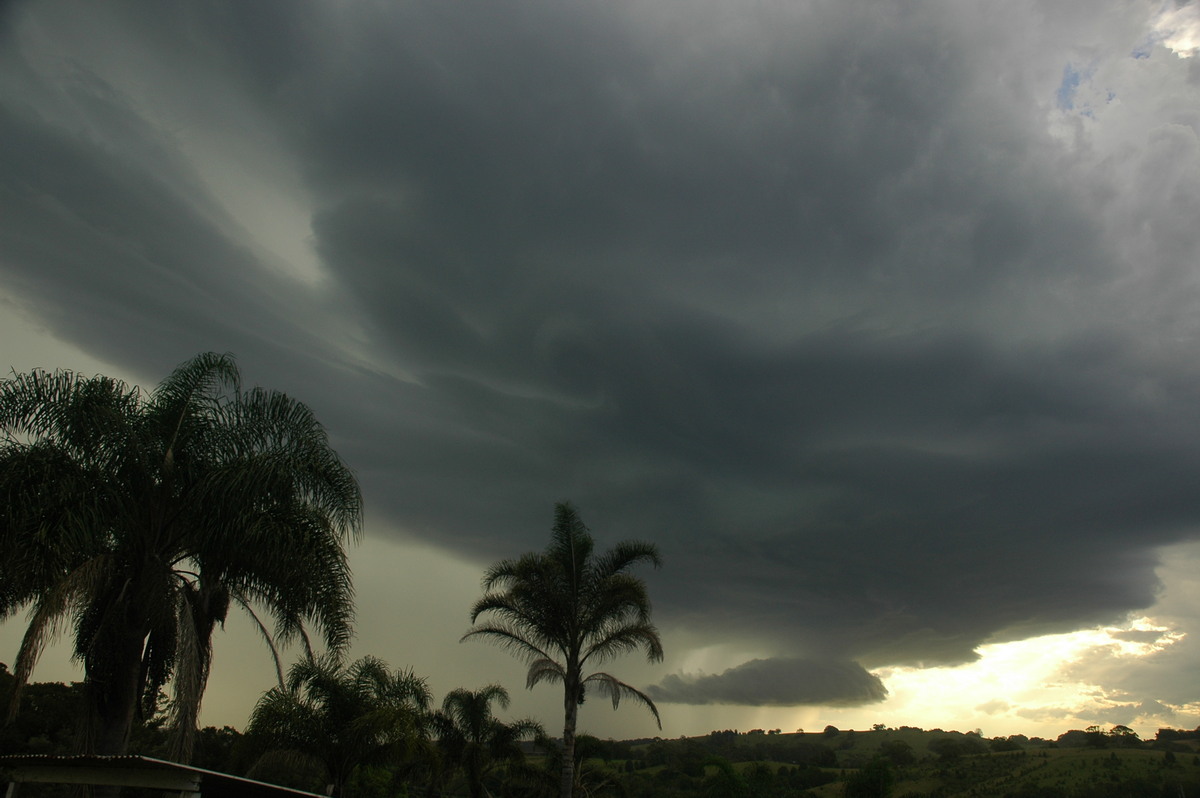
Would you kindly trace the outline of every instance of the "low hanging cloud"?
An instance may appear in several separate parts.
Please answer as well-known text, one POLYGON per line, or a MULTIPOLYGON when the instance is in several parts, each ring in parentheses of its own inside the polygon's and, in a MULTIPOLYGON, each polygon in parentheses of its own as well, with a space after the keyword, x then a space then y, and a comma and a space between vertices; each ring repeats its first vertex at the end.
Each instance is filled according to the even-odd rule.
POLYGON ((811 705, 854 706, 882 702, 889 693, 882 681, 855 662, 818 660, 798 658, 753 659, 719 674, 671 674, 658 684, 648 688, 647 693, 657 702, 697 705, 726 704, 746 706, 788 706, 811 705))

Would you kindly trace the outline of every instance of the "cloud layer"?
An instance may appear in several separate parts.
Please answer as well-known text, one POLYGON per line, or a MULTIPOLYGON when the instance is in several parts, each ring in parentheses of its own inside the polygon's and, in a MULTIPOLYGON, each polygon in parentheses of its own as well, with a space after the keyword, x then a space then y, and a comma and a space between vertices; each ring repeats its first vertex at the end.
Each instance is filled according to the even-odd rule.
POLYGON ((363 481, 370 510, 412 535, 481 562, 543 545, 554 501, 571 498, 600 538, 649 537, 664 550, 668 566, 651 581, 661 624, 733 641, 762 657, 718 676, 669 678, 658 687, 665 700, 769 703, 871 700, 884 692, 863 666, 968 662, 979 643, 1111 621, 1155 601, 1158 547, 1195 538, 1200 514, 1200 369, 1197 364, 1200 239, 1200 79, 1146 5, 1026 2, 995 9, 934 1, 903 6, 766 3, 736 14, 723 3, 558 3, 530 0, 501 6, 268 2, 243 5, 8 3, 0 33, 0 291, 59 337, 152 379, 200 349, 236 351, 253 381, 288 390, 312 404, 363 481), (735 686, 751 675, 764 687, 750 695, 735 686))
POLYGON ((867 672, 856 663, 808 660, 791 658, 755 659, 717 675, 669 675, 660 684, 650 687, 648 693, 656 702, 686 704, 732 704, 744 706, 787 706, 810 705, 852 706, 877 702, 886 699, 887 690, 879 678, 867 672))

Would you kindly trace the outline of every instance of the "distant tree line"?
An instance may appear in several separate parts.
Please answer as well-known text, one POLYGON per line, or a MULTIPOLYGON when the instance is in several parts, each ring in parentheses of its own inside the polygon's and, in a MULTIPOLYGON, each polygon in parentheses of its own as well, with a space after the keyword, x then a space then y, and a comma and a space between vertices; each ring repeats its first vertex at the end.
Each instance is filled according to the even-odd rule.
MULTIPOLYGON (((633 798, 798 798, 809 794, 852 798, 983 794, 1014 798, 1110 798, 1125 796, 1191 794, 1200 784, 1200 733, 1166 728, 1154 740, 1126 746, 1130 736, 1118 726, 1103 730, 1111 745, 1102 751, 1086 743, 1086 728, 1049 740, 1018 735, 990 738, 971 732, 922 731, 916 728, 785 734, 715 730, 704 736, 672 739, 603 740, 584 734, 576 736, 573 789, 579 794, 633 798), (1035 779, 1056 764, 1061 775, 1035 779), (980 785, 1007 785, 980 793, 980 785), (1155 750, 1164 743, 1179 749, 1155 750)), ((349 798, 482 796, 550 798, 559 794, 563 747, 532 723, 499 721, 493 711, 503 707, 502 687, 452 691, 435 703, 420 678, 367 658, 340 667, 318 662, 291 670, 283 691, 264 698, 245 734, 229 727, 199 729, 193 758, 195 765, 324 793, 337 778, 335 760, 349 761, 336 744, 305 751, 309 735, 317 728, 350 749, 354 760, 332 792, 349 798), (298 712, 308 720, 293 718, 272 732, 271 725, 298 712), (372 734, 371 725, 390 716, 394 722, 385 723, 372 734)), ((80 685, 32 683, 22 692, 22 711, 15 722, 0 730, 0 753, 70 753, 78 708, 85 697, 80 685)), ((168 717, 161 709, 134 727, 129 752, 161 757, 169 747, 168 717)), ((66 798, 66 792, 30 788, 27 798, 66 798)), ((0 665, 0 690, 11 687, 13 675, 0 665)))
POLYGON ((1200 740, 1200 726, 1193 730, 1188 730, 1165 728, 1158 729, 1156 735, 1155 740, 1159 742, 1178 742, 1190 740, 1200 740))

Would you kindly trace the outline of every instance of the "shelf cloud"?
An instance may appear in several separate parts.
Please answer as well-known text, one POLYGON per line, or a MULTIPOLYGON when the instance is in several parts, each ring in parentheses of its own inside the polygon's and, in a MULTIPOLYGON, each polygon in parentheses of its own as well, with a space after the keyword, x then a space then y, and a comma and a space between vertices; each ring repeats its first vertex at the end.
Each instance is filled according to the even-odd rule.
POLYGON ((718 674, 706 675, 669 675, 662 682, 649 688, 648 693, 656 702, 686 704, 734 704, 744 706, 791 706, 808 705, 853 706, 880 702, 887 697, 888 691, 879 678, 869 673, 856 663, 784 658, 752 660, 718 674))

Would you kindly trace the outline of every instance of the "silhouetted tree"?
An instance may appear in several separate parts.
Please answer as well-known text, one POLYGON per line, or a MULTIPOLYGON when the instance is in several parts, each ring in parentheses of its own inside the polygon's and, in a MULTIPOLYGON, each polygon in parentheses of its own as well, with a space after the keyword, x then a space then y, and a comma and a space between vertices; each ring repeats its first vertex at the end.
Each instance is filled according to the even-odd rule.
MULTIPOLYGON (((207 353, 182 364, 149 395, 110 378, 38 371, 5 379, 0 388, 0 618, 29 605, 30 622, 14 666, 18 687, 24 684, 57 624, 67 619, 73 625, 75 654, 85 671, 84 751, 123 754, 137 710, 148 716, 162 686, 172 683, 173 757, 188 758, 211 662, 213 629, 224 621, 231 604, 268 610, 277 640, 304 635, 304 621, 315 622, 330 649, 342 649, 350 636, 351 590, 343 543, 358 528, 361 503, 357 481, 329 446, 327 435, 308 408, 282 394, 256 389, 243 393, 232 356, 207 353)), ((20 705, 14 693, 9 715, 20 705)))
POLYGON ((895 778, 890 765, 887 760, 878 757, 847 780, 844 794, 845 798, 888 798, 892 793, 895 778))
POLYGON ((562 769, 560 784, 562 798, 571 798, 574 781, 574 750, 578 708, 589 685, 611 698, 615 709, 622 698, 630 698, 647 706, 661 727, 657 708, 647 695, 604 672, 585 673, 585 668, 641 648, 650 661, 661 661, 663 654, 658 632, 651 620, 651 607, 644 581, 627 573, 640 562, 660 566, 658 551, 652 544, 634 541, 623 542, 601 555, 593 556, 594 540, 570 503, 557 504, 551 543, 543 553, 529 553, 516 560, 504 560, 489 568, 482 583, 485 593, 470 612, 473 624, 483 615, 491 619, 471 629, 462 639, 479 636, 492 640, 529 662, 527 688, 546 680, 564 685, 564 720, 562 769))
POLYGON ((889 740, 882 745, 880 749, 880 755, 888 760, 895 766, 900 767, 911 765, 915 763, 916 759, 911 746, 906 742, 902 740, 889 740))
POLYGON ((341 797, 355 768, 363 765, 386 764, 404 757, 422 734, 430 696, 425 682, 410 671, 391 671, 382 660, 366 656, 343 668, 331 657, 303 660, 290 668, 285 686, 270 689, 255 706, 245 734, 269 753, 281 754, 297 768, 316 762, 327 776, 334 798, 341 797))
POLYGON ((531 739, 545 734, 539 724, 530 720, 520 720, 508 725, 492 715, 492 703, 507 709, 510 695, 500 685, 490 685, 478 690, 456 689, 446 695, 440 712, 433 717, 433 729, 437 736, 439 745, 449 763, 462 772, 472 798, 479 798, 485 793, 484 780, 494 769, 503 764, 521 762, 525 759, 519 742, 526 738, 531 739))

